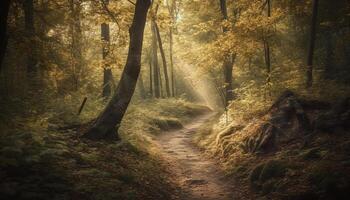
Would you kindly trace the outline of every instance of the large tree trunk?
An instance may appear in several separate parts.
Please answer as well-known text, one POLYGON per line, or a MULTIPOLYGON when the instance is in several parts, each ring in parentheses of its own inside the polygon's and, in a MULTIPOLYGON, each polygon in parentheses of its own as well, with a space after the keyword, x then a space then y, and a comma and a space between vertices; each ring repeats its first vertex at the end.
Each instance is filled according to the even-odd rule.
MULTIPOLYGON (((233 100, 233 93, 232 74, 233 66, 235 58, 235 55, 229 54, 231 55, 226 55, 224 59, 223 66, 225 91, 225 107, 227 107, 229 103, 229 102, 233 100)), ((223 17, 223 20, 228 20, 228 17, 226 0, 220 0, 220 3, 221 13, 223 17)), ((227 27, 223 27, 223 31, 225 34, 228 30, 227 27)))
POLYGON ((157 36, 155 32, 155 28, 154 27, 153 20, 151 25, 152 33, 152 53, 153 71, 154 91, 154 94, 156 98, 160 98, 160 89, 159 72, 158 55, 158 51, 157 36))
POLYGON ((0 71, 1 73, 2 64, 5 54, 7 46, 7 39, 8 41, 7 34, 7 21, 9 10, 10 4, 10 0, 1 0, 0 5, 0 27, 0 71))
MULTIPOLYGON (((103 87, 102 96, 105 97, 109 97, 111 94, 111 84, 113 79, 112 72, 112 71, 108 63, 106 63, 106 59, 109 53, 110 41, 110 29, 109 24, 105 23, 102 23, 101 26, 101 36, 103 45, 102 48, 102 56, 104 61, 105 61, 104 65, 103 82, 103 87)), ((107 7, 109 3, 109 0, 101 0, 104 1, 104 6, 106 6, 107 7)))
POLYGON ((313 83, 313 61, 315 44, 316 34, 317 17, 318 13, 318 0, 313 0, 313 7, 311 24, 310 31, 310 38, 308 54, 307 62, 306 79, 306 88, 308 88, 312 87, 313 83))
POLYGON ((37 59, 37 52, 35 35, 34 16, 34 4, 33 0, 24 0, 23 5, 24 9, 25 23, 25 29, 27 36, 28 40, 28 49, 29 47, 27 58, 27 72, 30 78, 36 76, 38 70, 37 67, 38 60, 37 59))
POLYGON ((156 22, 155 21, 153 22, 154 24, 157 36, 159 47, 163 63, 163 69, 165 81, 165 87, 167 95, 167 97, 169 97, 171 96, 169 80, 168 73, 167 63, 165 54, 164 50, 160 33, 159 28, 156 22))
POLYGON ((137 0, 136 2, 134 16, 132 24, 129 30, 130 39, 129 50, 126 64, 119 83, 115 93, 111 100, 103 111, 89 129, 84 133, 84 137, 91 139, 119 139, 118 132, 118 128, 122 120, 134 93, 137 81, 141 68, 141 60, 143 39, 145 23, 146 23, 147 13, 151 3, 151 0, 137 0))

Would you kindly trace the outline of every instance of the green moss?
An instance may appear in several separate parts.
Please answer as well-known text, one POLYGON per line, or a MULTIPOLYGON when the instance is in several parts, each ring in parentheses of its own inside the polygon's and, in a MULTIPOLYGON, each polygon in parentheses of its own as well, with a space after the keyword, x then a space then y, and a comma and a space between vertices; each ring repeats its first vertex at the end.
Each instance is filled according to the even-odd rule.
POLYGON ((166 118, 162 117, 164 118, 157 118, 152 120, 152 121, 155 125, 156 126, 161 130, 166 130, 179 129, 183 127, 183 126, 179 120, 174 118, 166 118))

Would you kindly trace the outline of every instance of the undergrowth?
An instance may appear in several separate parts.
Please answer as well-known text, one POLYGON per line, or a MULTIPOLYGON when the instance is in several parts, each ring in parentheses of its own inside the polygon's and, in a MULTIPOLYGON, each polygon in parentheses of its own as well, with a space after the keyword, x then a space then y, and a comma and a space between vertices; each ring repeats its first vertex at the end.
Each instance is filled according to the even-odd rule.
MULTIPOLYGON (((264 98, 263 93, 252 89, 237 94, 236 99, 231 102, 228 119, 224 113, 211 122, 204 125, 194 138, 194 142, 212 156, 219 160, 229 177, 238 181, 243 188, 248 190, 255 195, 255 199, 347 199, 350 186, 349 167, 349 136, 348 131, 334 130, 333 133, 316 132, 309 136, 300 135, 292 140, 286 142, 276 150, 269 153, 248 153, 241 146, 251 134, 255 134, 264 122, 264 114, 278 96, 272 97, 271 101, 264 98)), ((318 81, 311 90, 306 91, 296 87, 293 91, 298 91, 298 97, 307 100, 316 100, 328 102, 333 105, 345 98, 350 97, 349 86, 325 80, 322 82, 318 81)), ((282 130, 281 134, 288 134, 287 130, 282 130)), ((314 117, 314 113, 310 113, 310 118, 314 117)))
MULTIPOLYGON (((64 127, 85 123, 95 118, 103 108, 105 101, 89 96, 87 104, 79 117, 77 113, 82 99, 80 94, 76 94, 54 101, 49 104, 43 104, 41 109, 47 112, 36 111, 24 114, 17 114, 22 113, 20 107, 16 113, 10 108, 2 107, 2 117, 8 119, 7 112, 13 117, 11 121, 1 120, 0 149, 0 194, 3 199, 91 199, 95 200, 122 199, 170 199, 169 195, 174 191, 176 186, 168 179, 169 173, 160 160, 156 152, 152 150, 154 145, 152 137, 165 129, 176 128, 190 118, 207 111, 206 107, 198 105, 179 99, 147 100, 143 102, 133 102, 128 111, 120 129, 120 133, 123 138, 122 142, 93 142, 86 140, 81 140, 75 131, 64 127)), ((16 101, 12 104, 21 107, 16 101)))

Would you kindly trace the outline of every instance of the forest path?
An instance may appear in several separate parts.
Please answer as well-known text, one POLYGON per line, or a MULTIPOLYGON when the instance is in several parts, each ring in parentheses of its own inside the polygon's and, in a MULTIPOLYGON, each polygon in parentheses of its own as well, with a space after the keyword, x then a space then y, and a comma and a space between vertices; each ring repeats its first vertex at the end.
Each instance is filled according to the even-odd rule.
POLYGON ((164 157, 168 164, 174 175, 174 178, 180 186, 179 194, 174 194, 172 199, 187 200, 233 200, 233 186, 225 177, 223 172, 215 161, 205 156, 192 142, 192 136, 199 128, 209 120, 213 118, 214 114, 213 113, 209 113, 196 118, 182 129, 173 131, 164 132, 158 139, 158 141, 164 153, 164 157))

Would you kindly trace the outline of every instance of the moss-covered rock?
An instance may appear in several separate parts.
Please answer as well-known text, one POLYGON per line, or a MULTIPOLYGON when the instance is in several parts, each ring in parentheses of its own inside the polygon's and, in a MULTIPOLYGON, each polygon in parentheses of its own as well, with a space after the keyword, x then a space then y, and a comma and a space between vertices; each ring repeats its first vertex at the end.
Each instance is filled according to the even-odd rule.
POLYGON ((158 118, 153 120, 154 124, 161 130, 168 130, 179 129, 183 127, 183 126, 179 120, 174 118, 158 118))

